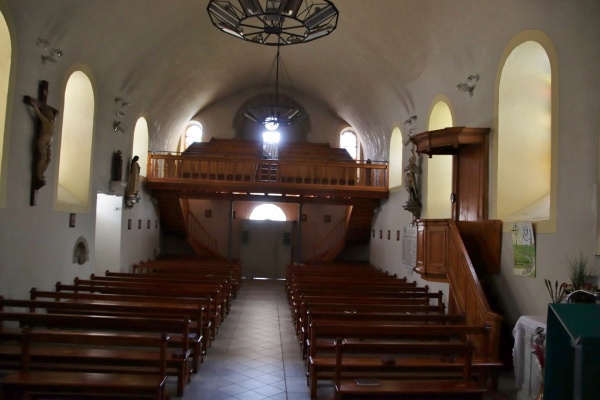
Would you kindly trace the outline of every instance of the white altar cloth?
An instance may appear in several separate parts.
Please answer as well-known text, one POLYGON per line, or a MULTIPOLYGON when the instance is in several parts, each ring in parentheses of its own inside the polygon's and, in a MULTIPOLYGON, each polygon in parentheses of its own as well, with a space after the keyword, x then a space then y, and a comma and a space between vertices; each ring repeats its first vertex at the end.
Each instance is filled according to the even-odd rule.
POLYGON ((540 382, 538 377, 539 365, 535 356, 531 352, 532 337, 536 328, 541 327, 546 329, 546 316, 521 316, 517 322, 513 330, 513 334, 515 341, 513 349, 513 360, 516 384, 516 387, 519 388, 518 399, 523 399, 534 398, 539 389, 540 382))

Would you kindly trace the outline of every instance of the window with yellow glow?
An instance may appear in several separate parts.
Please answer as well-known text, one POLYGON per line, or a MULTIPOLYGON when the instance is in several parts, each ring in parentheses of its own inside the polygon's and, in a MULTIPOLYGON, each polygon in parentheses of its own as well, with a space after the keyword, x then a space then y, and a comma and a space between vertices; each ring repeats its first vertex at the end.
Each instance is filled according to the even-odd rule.
POLYGON ((56 209, 63 211, 84 212, 89 212, 91 166, 95 105, 94 92, 91 81, 83 71, 77 70, 70 75, 65 88, 63 114, 60 144, 56 209))

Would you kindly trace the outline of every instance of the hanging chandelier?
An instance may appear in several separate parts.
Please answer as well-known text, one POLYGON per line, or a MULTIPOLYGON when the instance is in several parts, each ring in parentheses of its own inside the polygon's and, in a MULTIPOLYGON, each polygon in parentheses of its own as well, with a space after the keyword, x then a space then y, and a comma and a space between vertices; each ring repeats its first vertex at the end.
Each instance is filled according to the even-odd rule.
POLYGON ((329 34, 337 27, 338 11, 331 1, 327 0, 210 0, 207 9, 213 25, 224 32, 246 41, 266 45, 276 46, 301 43, 305 43, 329 34))
POLYGON ((262 90, 262 95, 246 107, 243 115, 247 118, 263 125, 270 130, 277 129, 278 126, 288 126, 305 120, 309 117, 306 112, 294 99, 291 92, 286 93, 284 87, 280 87, 280 81, 287 80, 292 91, 295 91, 280 55, 280 50, 278 46, 275 59, 270 69, 266 80, 262 90), (266 94, 273 77, 274 72, 275 90, 274 96, 266 94))

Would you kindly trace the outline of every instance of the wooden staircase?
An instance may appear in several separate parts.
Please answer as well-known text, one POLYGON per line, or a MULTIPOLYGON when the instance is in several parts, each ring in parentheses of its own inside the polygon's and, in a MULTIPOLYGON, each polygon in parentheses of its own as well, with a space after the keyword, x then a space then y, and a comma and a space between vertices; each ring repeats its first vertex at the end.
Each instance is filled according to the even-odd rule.
POLYGON ((159 191, 157 190, 152 193, 158 202, 158 207, 162 231, 181 237, 186 237, 187 235, 186 223, 187 207, 187 200, 185 203, 186 210, 183 209, 183 205, 180 199, 179 193, 174 191, 159 191))
POLYGON ((375 208, 379 206, 379 200, 371 201, 358 202, 352 206, 352 211, 348 223, 345 239, 347 244, 364 243, 370 241, 371 227, 375 208))

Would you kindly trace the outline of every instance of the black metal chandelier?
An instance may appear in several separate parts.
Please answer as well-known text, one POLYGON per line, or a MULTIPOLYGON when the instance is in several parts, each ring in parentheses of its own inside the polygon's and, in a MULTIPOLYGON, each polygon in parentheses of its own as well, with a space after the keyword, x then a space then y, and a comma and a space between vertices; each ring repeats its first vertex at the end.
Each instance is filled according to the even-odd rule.
POLYGON ((335 30, 339 13, 331 1, 327 0, 210 0, 207 9, 213 25, 222 31, 246 41, 266 45, 276 46, 303 43, 325 36, 335 30))
POLYGON ((262 90, 262 95, 257 98, 256 101, 248 105, 244 112, 244 116, 255 122, 262 124, 266 127, 271 130, 275 129, 279 126, 286 126, 298 123, 307 119, 308 115, 304 109, 294 100, 291 92, 285 93, 284 87, 280 88, 280 81, 287 80, 292 91, 295 91, 293 85, 281 58, 278 46, 276 57, 270 69, 266 80, 262 90), (275 91, 274 95, 267 95, 266 92, 273 78, 273 72, 275 83, 275 91))

